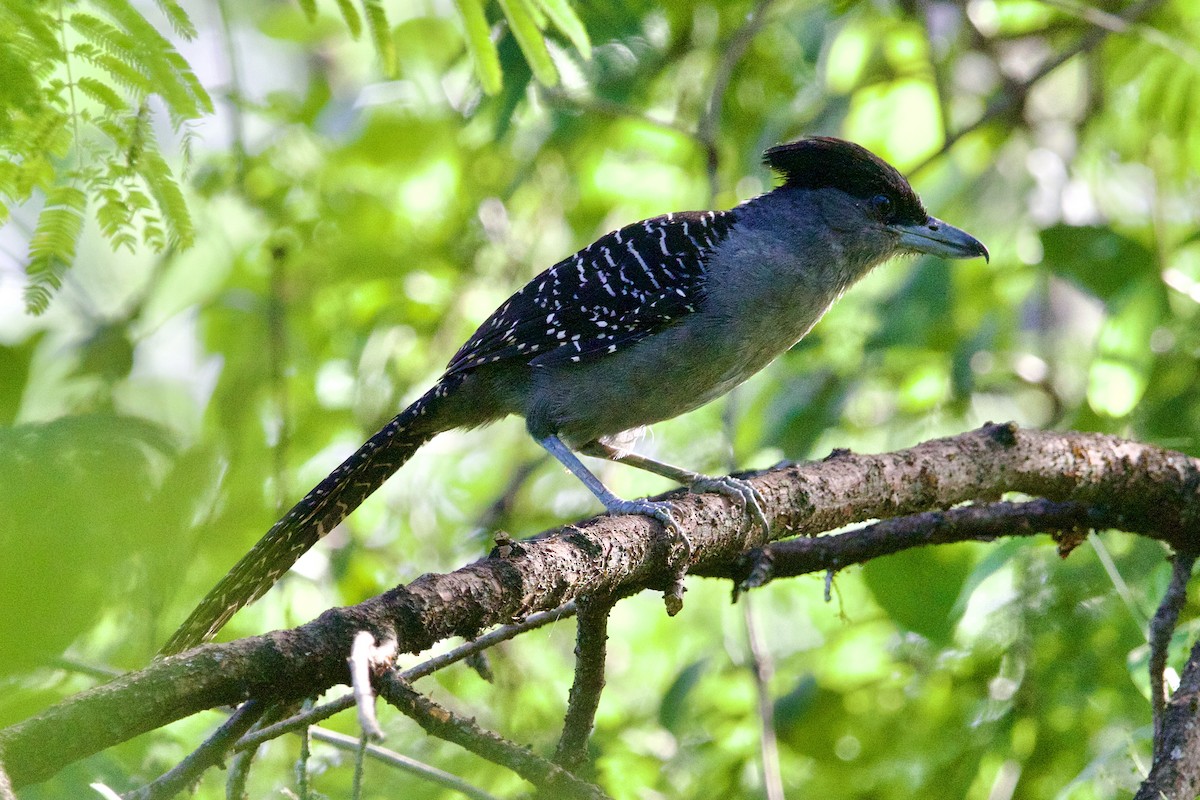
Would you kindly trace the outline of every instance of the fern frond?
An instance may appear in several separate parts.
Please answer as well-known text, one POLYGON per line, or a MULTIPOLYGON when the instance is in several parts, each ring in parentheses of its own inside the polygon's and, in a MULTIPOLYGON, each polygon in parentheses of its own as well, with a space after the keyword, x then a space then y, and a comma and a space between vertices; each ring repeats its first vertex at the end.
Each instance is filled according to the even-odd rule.
POLYGON ((104 9, 119 27, 119 36, 109 34, 107 41, 128 44, 122 51, 109 51, 124 60, 149 78, 152 92, 160 96, 170 111, 173 121, 194 118, 212 110, 211 100, 192 72, 186 61, 165 37, 125 0, 92 0, 100 7, 104 9))
POLYGON ((190 41, 196 38, 198 32, 185 10, 174 0, 155 0, 156 4, 167 19, 174 32, 183 39, 190 41))
POLYGON ((44 58, 62 58, 62 46, 51 16, 37 3, 12 2, 0 4, 0 21, 4 22, 3 29, 27 40, 39 50, 44 58))
POLYGON ((29 244, 29 259, 26 270, 29 281, 25 294, 26 304, 33 314, 45 311, 52 291, 61 286, 62 277, 74 258, 79 237, 82 229, 87 197, 82 191, 72 186, 60 186, 52 188, 47 196, 47 203, 40 214, 29 244))
POLYGON ((156 147, 147 147, 140 162, 138 171, 145 181, 148 189, 162 215, 162 221, 167 232, 169 244, 174 247, 186 248, 192 244, 194 237, 194 228, 186 200, 168 165, 156 147))
MULTIPOLYGON (((140 64, 132 63, 115 54, 106 51, 105 46, 97 42, 97 46, 77 45, 73 51, 74 55, 107 73, 114 82, 133 95, 137 101, 156 90, 149 75, 144 72, 140 64)), ((81 27, 72 26, 86 38, 91 32, 100 37, 102 29, 98 27, 90 27, 90 23, 84 22, 81 27)), ((75 18, 86 15, 73 15, 70 22, 75 23, 75 18)))
POLYGON ((110 113, 119 113, 128 110, 129 106, 128 102, 119 96, 113 89, 103 82, 89 76, 81 76, 76 80, 76 85, 83 94, 100 104, 110 113))

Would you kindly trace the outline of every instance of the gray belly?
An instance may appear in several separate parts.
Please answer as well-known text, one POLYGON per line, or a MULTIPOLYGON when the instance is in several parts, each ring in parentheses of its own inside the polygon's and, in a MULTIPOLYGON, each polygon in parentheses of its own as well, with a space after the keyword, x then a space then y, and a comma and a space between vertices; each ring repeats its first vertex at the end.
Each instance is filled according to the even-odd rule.
POLYGON ((535 371, 525 414, 531 432, 536 436, 555 433, 575 447, 598 438, 678 416, 718 398, 753 375, 796 342, 816 320, 789 319, 785 324, 770 319, 742 320, 731 326, 719 320, 688 320, 689 324, 668 328, 631 347, 592 362, 535 371), (751 323, 757 330, 740 329, 751 323))

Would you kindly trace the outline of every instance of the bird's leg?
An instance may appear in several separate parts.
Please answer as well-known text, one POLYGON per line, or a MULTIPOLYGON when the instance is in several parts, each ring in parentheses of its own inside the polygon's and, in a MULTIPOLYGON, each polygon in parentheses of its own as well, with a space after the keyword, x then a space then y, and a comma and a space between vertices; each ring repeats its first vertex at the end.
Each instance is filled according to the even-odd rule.
POLYGON ((740 502, 751 520, 761 526, 763 534, 769 534, 769 524, 763 509, 763 498, 756 488, 748 481, 730 476, 711 477, 667 464, 639 455, 620 450, 597 439, 580 448, 579 453, 624 464, 656 474, 686 486, 693 492, 715 492, 740 502))
POLYGON ((672 515, 673 508, 670 503, 645 499, 625 500, 612 493, 578 458, 556 435, 552 434, 536 441, 574 475, 600 500, 609 514, 635 513, 651 517, 661 522, 675 541, 678 550, 674 566, 675 574, 664 595, 667 611, 673 617, 682 607, 683 584, 693 547, 691 542, 672 515))
POLYGON ((662 501, 638 500, 625 500, 612 493, 578 458, 557 436, 552 434, 537 442, 553 456, 587 487, 605 507, 609 514, 639 514, 652 517, 662 523, 674 536, 686 539, 671 513, 673 509, 670 503, 662 501))

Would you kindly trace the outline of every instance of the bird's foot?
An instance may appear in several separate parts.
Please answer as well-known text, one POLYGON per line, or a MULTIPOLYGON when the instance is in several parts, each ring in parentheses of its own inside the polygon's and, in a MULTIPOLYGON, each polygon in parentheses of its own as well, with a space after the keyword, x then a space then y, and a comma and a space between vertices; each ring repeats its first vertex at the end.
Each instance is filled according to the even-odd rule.
POLYGON ((607 511, 610 515, 629 514, 638 514, 658 520, 664 527, 672 539, 673 549, 671 560, 675 571, 670 584, 664 594, 664 600, 668 616, 674 616, 682 609, 684 588, 683 579, 686 575, 693 548, 692 543, 673 516, 674 507, 669 502, 640 499, 638 500, 619 500, 609 505, 607 511))
POLYGON ((689 486, 690 491, 697 493, 714 492, 740 502, 751 521, 761 527, 763 535, 769 535, 770 527, 763 508, 764 499, 758 490, 747 480, 730 476, 711 477, 702 475, 698 480, 691 482, 689 486))

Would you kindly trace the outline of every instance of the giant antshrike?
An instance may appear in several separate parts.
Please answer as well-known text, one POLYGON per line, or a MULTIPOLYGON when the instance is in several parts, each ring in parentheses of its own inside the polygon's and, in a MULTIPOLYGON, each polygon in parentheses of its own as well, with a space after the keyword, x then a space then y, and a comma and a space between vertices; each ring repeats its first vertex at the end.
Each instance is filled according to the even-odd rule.
POLYGON ((698 490, 712 489, 739 496, 756 519, 765 526, 756 494, 747 483, 731 478, 710 478, 619 451, 605 437, 682 414, 730 391, 800 340, 850 285, 893 255, 919 252, 951 258, 988 257, 987 249, 972 236, 929 215, 903 175, 861 146, 835 138, 813 137, 774 147, 765 152, 765 163, 782 176, 782 185, 731 210, 674 213, 632 224, 608 234, 534 278, 498 308, 454 356, 436 384, 378 432, 288 512, 214 588, 163 648, 164 653, 179 652, 210 637, 239 609, 265 592, 297 559, 363 501, 433 436, 450 429, 478 426, 512 414, 524 416, 529 433, 596 495, 610 513, 646 513, 674 529, 670 503, 621 499, 609 491, 579 460, 575 452, 621 461, 662 474, 698 490))

